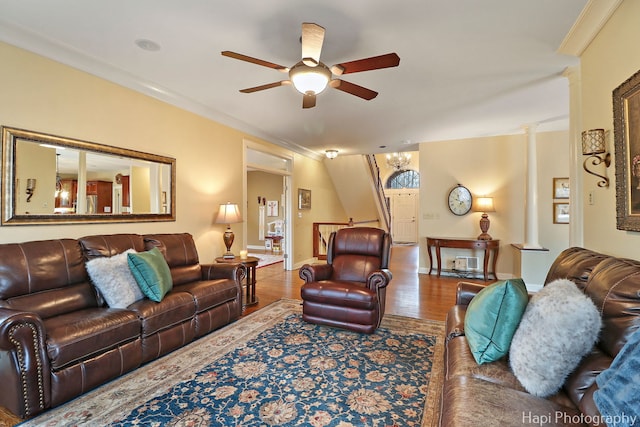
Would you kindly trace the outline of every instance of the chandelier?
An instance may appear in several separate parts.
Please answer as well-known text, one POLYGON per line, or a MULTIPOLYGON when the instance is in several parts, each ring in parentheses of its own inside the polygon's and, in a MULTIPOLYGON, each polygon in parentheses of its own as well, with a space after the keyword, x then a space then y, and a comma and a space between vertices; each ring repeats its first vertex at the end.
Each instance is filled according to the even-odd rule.
POLYGON ((388 166, 396 170, 401 170, 410 164, 411 158, 411 154, 406 152, 402 152, 398 153, 386 154, 386 162, 388 166))

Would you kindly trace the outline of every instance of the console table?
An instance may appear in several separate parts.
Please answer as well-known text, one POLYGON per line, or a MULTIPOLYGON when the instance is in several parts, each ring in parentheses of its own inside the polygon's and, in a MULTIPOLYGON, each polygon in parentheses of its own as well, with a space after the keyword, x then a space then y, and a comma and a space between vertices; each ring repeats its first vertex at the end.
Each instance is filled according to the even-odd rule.
POLYGON ((457 238, 449 238, 427 237, 427 248, 430 262, 429 275, 433 269, 433 263, 432 248, 435 248, 437 264, 437 277, 440 277, 441 271, 441 248, 479 249, 484 251, 483 274, 485 281, 488 281, 490 273, 497 281, 496 270, 496 266, 499 250, 499 240, 484 240, 457 238), (492 251, 493 252, 492 263, 492 268, 491 272, 488 271, 489 259, 492 251))
POLYGON ((243 306, 251 306, 258 303, 258 299, 256 295, 256 270, 259 260, 260 259, 256 257, 249 256, 245 258, 236 257, 234 258, 226 258, 220 257, 216 258, 216 262, 220 263, 235 264, 243 264, 246 268, 246 297, 243 306))

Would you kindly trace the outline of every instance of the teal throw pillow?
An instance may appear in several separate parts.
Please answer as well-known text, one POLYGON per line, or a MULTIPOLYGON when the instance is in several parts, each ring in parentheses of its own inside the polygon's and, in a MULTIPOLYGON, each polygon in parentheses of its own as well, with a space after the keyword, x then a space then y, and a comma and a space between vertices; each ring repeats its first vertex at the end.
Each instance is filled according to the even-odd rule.
POLYGON ((128 253, 128 265, 139 287, 146 296, 153 301, 160 302, 173 286, 170 269, 164 257, 158 248, 154 248, 146 252, 138 253, 128 253))
POLYGON ((520 322, 528 302, 528 296, 525 284, 520 278, 496 282, 483 289, 472 299, 467 308, 465 319, 465 334, 471 351, 477 363, 482 364, 498 360, 508 353, 513 336, 520 322))

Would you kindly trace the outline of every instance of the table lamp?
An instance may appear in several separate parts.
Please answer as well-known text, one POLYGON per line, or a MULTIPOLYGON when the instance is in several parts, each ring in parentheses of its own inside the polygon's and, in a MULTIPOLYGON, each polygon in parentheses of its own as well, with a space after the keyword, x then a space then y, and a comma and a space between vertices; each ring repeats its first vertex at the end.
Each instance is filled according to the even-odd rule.
POLYGON ((227 228, 223 236, 224 243, 226 247, 226 252, 222 258, 231 259, 235 258, 234 254, 230 251, 234 240, 234 234, 230 228, 230 224, 243 222, 239 210, 238 205, 228 202, 225 204, 221 204, 216 219, 215 223, 227 224, 227 228))

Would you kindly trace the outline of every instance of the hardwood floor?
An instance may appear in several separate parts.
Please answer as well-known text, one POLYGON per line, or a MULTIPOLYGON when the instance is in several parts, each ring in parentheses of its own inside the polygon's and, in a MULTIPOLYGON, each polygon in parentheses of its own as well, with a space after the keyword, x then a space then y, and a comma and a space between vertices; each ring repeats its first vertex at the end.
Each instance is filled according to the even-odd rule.
MULTIPOLYGON (((390 264, 390 268, 393 278, 387 289, 386 304, 386 313, 410 317, 444 321, 447 312, 454 303, 456 286, 461 279, 450 277, 444 277, 438 278, 434 275, 418 274, 418 261, 419 251, 418 246, 393 246, 390 264)), ((245 316, 282 298, 300 299, 300 288, 303 282, 298 275, 298 270, 288 271, 283 269, 282 263, 256 269, 258 304, 245 308, 245 316)), ((10 415, 7 411, 0 407, 0 427, 16 425, 20 420, 10 415)), ((485 283, 481 281, 463 279, 470 282, 485 283)))
MULTIPOLYGON (((386 313, 410 317, 437 320, 444 320, 447 312, 455 301, 455 292, 457 284, 461 279, 452 277, 442 277, 438 278, 434 275, 418 274, 419 249, 417 245, 413 246, 398 245, 393 247, 390 263, 390 268, 393 278, 387 289, 386 302, 386 313)), ((256 274, 257 283, 256 290, 259 300, 258 304, 245 309, 244 315, 249 314, 265 306, 282 298, 300 299, 300 287, 303 283, 298 274, 298 270, 284 271, 281 263, 257 269, 256 274)), ((481 281, 463 279, 470 282, 485 283, 481 281)))

